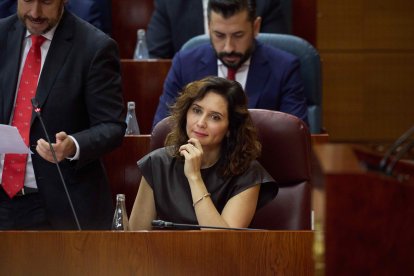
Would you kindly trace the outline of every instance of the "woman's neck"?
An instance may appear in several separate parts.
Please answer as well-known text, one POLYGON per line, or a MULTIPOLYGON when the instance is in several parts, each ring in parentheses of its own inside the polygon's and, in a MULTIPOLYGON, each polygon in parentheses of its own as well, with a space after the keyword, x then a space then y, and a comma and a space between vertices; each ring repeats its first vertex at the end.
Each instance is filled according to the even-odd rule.
POLYGON ((208 168, 212 166, 219 160, 220 156, 220 150, 219 148, 215 150, 204 150, 203 148, 204 153, 203 154, 203 158, 201 166, 202 169, 208 168))

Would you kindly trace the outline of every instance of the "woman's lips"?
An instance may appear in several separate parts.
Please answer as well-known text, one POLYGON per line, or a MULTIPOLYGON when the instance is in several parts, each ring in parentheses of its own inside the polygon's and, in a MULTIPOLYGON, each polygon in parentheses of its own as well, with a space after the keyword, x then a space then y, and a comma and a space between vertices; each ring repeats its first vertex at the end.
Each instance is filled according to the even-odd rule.
POLYGON ((238 61, 239 59, 239 57, 237 56, 227 56, 223 58, 227 63, 233 63, 238 61))
POLYGON ((195 131, 192 132, 198 137, 205 137, 209 135, 201 132, 195 131))

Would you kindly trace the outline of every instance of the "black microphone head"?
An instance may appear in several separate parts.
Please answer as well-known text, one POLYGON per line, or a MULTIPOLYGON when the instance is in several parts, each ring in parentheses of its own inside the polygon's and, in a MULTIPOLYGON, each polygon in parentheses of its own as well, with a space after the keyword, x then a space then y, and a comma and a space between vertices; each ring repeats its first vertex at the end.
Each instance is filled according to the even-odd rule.
POLYGON ((165 222, 162 220, 152 220, 152 226, 159 227, 163 227, 165 226, 165 222))
POLYGON ((389 160, 394 152, 411 137, 414 133, 414 126, 412 126, 412 127, 403 133, 390 147, 386 152, 380 162, 379 167, 380 170, 385 172, 387 170, 387 165, 390 166, 389 164, 389 160))

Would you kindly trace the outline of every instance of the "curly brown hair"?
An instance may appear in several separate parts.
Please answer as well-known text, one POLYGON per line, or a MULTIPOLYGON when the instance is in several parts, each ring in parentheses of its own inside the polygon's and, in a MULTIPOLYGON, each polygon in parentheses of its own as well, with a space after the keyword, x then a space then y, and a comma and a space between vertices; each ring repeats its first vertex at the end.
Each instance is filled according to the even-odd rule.
POLYGON ((241 85, 237 82, 214 76, 205 78, 188 84, 180 94, 175 103, 171 108, 172 124, 172 130, 166 138, 165 145, 173 156, 180 159, 184 158, 179 153, 179 148, 182 144, 186 144, 189 138, 186 131, 186 123, 187 111, 195 101, 203 99, 207 93, 212 92, 220 95, 225 98, 228 104, 229 126, 227 139, 223 139, 221 148, 222 160, 220 170, 222 176, 226 177, 243 173, 249 166, 251 162, 259 156, 261 151, 261 145, 257 138, 257 133, 247 108, 247 99, 241 85))

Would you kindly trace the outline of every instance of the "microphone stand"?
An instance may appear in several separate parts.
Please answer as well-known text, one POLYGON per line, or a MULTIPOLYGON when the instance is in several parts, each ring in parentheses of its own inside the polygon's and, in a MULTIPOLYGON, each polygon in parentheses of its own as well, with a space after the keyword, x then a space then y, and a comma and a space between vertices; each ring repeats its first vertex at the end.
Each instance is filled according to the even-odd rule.
POLYGON ((387 151, 384 155, 380 162, 379 166, 379 170, 384 171, 387 169, 388 172, 387 165, 388 161, 391 156, 396 149, 407 140, 410 136, 414 134, 414 126, 412 126, 412 127, 401 135, 387 151))
POLYGON ((258 231, 263 230, 263 229, 243 228, 224 227, 218 226, 206 226, 190 224, 182 224, 178 223, 168 222, 161 220, 153 220, 151 225, 160 228, 175 228, 177 229, 188 228, 200 230, 200 228, 212 229, 219 230, 236 230, 241 231, 239 230, 258 231))
POLYGON ((31 100, 34 110, 35 113, 39 119, 44 133, 46 137, 48 143, 55 163, 62 183, 69 203, 76 223, 77 227, 80 232, 81 228, 81 227, 75 210, 69 193, 62 173, 58 162, 56 156, 56 154, 52 145, 41 116, 40 112, 41 110, 39 106, 38 102, 36 98, 32 98, 31 100))
POLYGON ((410 142, 404 145, 404 146, 393 159, 386 168, 385 173, 388 175, 392 175, 392 172, 394 168, 397 163, 414 145, 414 140, 410 142))

